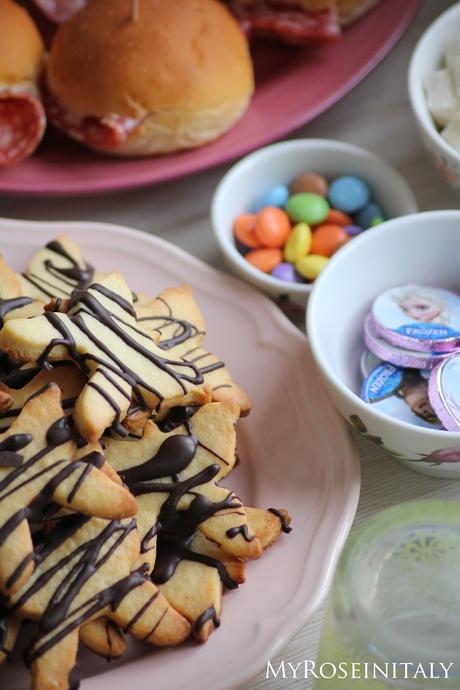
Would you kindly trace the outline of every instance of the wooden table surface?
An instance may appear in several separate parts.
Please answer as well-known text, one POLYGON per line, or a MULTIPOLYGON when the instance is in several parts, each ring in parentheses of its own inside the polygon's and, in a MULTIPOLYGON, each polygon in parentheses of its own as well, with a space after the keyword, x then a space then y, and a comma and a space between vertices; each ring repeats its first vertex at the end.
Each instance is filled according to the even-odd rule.
MULTIPOLYGON (((334 138, 362 146, 381 156, 400 170, 415 190, 420 210, 460 208, 460 195, 449 189, 433 168, 418 138, 407 97, 406 80, 407 67, 415 42, 432 19, 453 3, 446 0, 424 0, 418 16, 399 44, 379 67, 359 86, 339 103, 312 123, 295 132, 292 137, 317 137, 334 138)), ((212 265, 223 267, 211 229, 209 215, 210 203, 214 188, 229 166, 222 166, 206 172, 151 188, 95 197, 49 200, 0 197, 0 216, 39 220, 88 220, 114 222, 156 234, 179 246, 212 265)), ((460 498, 460 485, 456 482, 433 479, 408 470, 364 440, 356 439, 362 461, 362 492, 355 525, 383 508, 408 499, 436 496, 460 498)), ((324 606, 305 626, 291 642, 278 659, 294 663, 315 658, 323 617, 324 606)), ((246 690, 310 689, 310 682, 303 680, 267 680, 264 672, 246 686, 246 690)), ((397 2, 401 0, 382 0, 386 2, 397 2)))

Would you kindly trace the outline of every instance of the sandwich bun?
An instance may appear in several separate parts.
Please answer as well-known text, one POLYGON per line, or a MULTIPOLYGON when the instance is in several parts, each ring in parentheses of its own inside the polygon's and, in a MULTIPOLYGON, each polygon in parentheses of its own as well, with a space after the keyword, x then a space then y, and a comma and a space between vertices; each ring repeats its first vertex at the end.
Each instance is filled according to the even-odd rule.
POLYGON ((109 152, 118 155, 143 156, 199 146, 217 137, 231 127, 247 108, 254 89, 253 68, 246 39, 229 11, 217 0, 139 0, 139 14, 137 19, 132 19, 132 0, 93 0, 57 29, 51 48, 47 69, 47 85, 51 95, 74 118, 119 116, 139 120, 138 124, 125 141, 109 152))
POLYGON ((0 0, 0 87, 14 86, 19 83, 28 82, 37 83, 43 65, 44 57, 44 45, 37 28, 32 19, 25 9, 11 0, 0 0))

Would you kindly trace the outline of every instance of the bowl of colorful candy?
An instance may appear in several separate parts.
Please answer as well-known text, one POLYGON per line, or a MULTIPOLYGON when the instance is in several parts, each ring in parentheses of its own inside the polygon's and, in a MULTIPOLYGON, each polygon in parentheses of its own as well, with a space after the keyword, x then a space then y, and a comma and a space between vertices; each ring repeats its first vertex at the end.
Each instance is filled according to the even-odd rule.
POLYGON ((460 3, 457 3, 438 17, 421 36, 413 52, 408 73, 408 88, 411 105, 422 140, 436 167, 449 184, 455 188, 460 188, 460 3))
POLYGON ((460 273, 457 265, 460 248, 460 211, 435 211, 415 214, 391 220, 350 242, 332 258, 316 282, 309 301, 307 328, 313 354, 333 402, 352 426, 373 442, 412 469, 435 476, 460 479, 460 273))
POLYGON ((305 304, 314 282, 333 255, 360 234, 374 231, 377 226, 388 219, 417 211, 416 201, 410 187, 398 172, 380 158, 360 148, 339 141, 306 139, 283 142, 262 149, 241 160, 228 171, 217 188, 212 202, 212 220, 215 234, 225 261, 232 272, 275 298, 288 296, 291 300, 305 304))

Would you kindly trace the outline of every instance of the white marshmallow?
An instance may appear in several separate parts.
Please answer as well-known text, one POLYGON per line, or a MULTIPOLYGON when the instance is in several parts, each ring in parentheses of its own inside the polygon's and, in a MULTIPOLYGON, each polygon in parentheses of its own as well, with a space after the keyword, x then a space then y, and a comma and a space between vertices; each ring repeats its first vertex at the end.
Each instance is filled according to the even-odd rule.
POLYGON ((454 59, 460 55, 460 34, 456 39, 449 44, 445 52, 445 64, 448 69, 451 69, 451 63, 454 59))
POLYGON ((450 64, 450 72, 453 84, 454 93, 456 97, 460 97, 460 54, 454 58, 451 59, 450 64))
POLYGON ((425 78, 424 83, 426 94, 428 108, 436 123, 442 127, 446 126, 460 108, 460 99, 455 96, 454 87, 451 75, 448 69, 442 69, 428 74, 425 78))
POLYGON ((454 148, 460 152, 460 112, 458 112, 448 125, 441 133, 442 136, 445 140, 448 143, 454 148))

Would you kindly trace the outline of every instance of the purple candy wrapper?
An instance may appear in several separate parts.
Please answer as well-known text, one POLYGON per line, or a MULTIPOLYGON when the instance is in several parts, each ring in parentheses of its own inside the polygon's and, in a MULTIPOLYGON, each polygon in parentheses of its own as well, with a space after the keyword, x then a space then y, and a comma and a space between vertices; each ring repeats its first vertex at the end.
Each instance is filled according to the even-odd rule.
POLYGON ((417 285, 405 285, 389 289, 375 299, 372 309, 374 328, 377 335, 394 345, 407 350, 426 352, 452 352, 457 349, 460 343, 460 297, 454 293, 441 289, 417 285))
POLYGON ((364 327, 364 340, 367 348, 377 357, 383 361, 390 362, 396 366, 409 368, 422 369, 431 369, 438 365, 443 360, 452 355, 452 353, 424 352, 413 350, 412 351, 390 343, 380 336, 376 327, 372 314, 369 314, 366 319, 364 327))
POLYGON ((428 388, 428 393, 431 405, 435 412, 447 431, 460 431, 460 355, 457 354, 446 359, 437 366, 431 373, 428 388))

